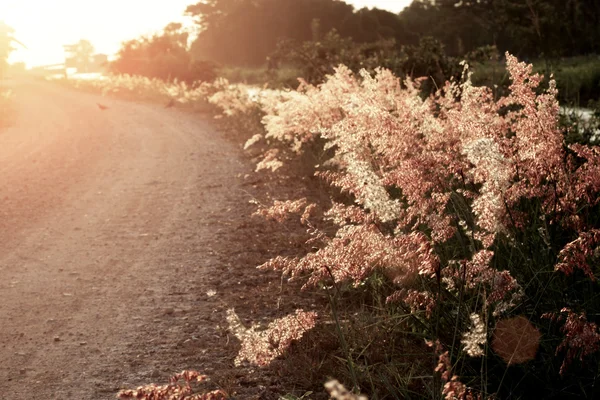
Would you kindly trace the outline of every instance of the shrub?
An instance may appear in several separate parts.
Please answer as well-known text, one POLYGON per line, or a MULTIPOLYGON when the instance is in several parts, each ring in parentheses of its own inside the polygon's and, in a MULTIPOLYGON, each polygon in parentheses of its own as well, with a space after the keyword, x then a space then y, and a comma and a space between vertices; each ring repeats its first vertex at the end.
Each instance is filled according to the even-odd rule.
MULTIPOLYGON (((291 154, 300 154, 311 143, 322 139, 333 155, 316 173, 344 196, 333 196, 333 205, 325 215, 338 229, 323 229, 296 203, 279 203, 300 214, 311 231, 314 251, 298 258, 277 257, 261 267, 279 270, 292 279, 303 279, 305 289, 324 288, 333 296, 332 309, 339 329, 348 377, 358 389, 363 373, 378 381, 391 361, 359 367, 356 354, 344 339, 344 324, 336 313, 336 307, 365 288, 378 288, 371 296, 382 296, 389 317, 402 321, 387 333, 392 336, 406 334, 427 338, 438 360, 435 377, 422 388, 423 397, 469 398, 495 396, 551 396, 567 392, 589 398, 598 372, 585 366, 598 364, 598 332, 596 320, 600 307, 596 277, 600 222, 598 217, 600 182, 600 151, 594 147, 567 143, 560 128, 556 85, 551 79, 546 90, 539 89, 544 78, 507 53, 507 68, 511 81, 507 95, 496 100, 490 88, 473 86, 466 72, 462 83, 447 83, 431 97, 421 99, 419 83, 409 79, 402 83, 389 70, 377 69, 373 75, 364 69, 358 77, 342 65, 319 86, 306 84, 265 108, 266 139, 289 146, 291 154)), ((371 386, 372 395, 382 395, 390 386, 371 386)), ((269 152, 268 162, 285 162, 269 152)))
MULTIPOLYGON (((424 95, 429 95, 451 78, 459 78, 461 69, 458 60, 447 56, 442 43, 431 37, 425 37, 421 39, 418 45, 398 47, 394 40, 382 40, 372 43, 359 44, 348 38, 342 38, 336 31, 332 31, 319 40, 308 41, 300 44, 289 40, 283 40, 279 42, 277 50, 269 59, 272 67, 276 69, 280 63, 297 67, 301 72, 300 76, 307 82, 313 84, 322 83, 341 63, 354 72, 363 69, 373 74, 377 68, 386 68, 401 77, 424 78, 420 89, 424 95)), ((468 56, 474 59, 480 59, 493 53, 493 48, 482 48, 468 56)))
POLYGON ((276 69, 280 64, 293 66, 299 69, 304 80, 310 83, 319 83, 339 65, 344 64, 354 70, 358 70, 362 68, 373 71, 376 67, 381 66, 396 70, 400 61, 394 40, 379 41, 369 44, 357 44, 352 39, 343 37, 333 30, 320 39, 300 43, 285 39, 279 41, 275 52, 269 58, 270 69, 276 69))
POLYGON ((188 33, 180 23, 171 23, 164 28, 162 32, 149 37, 142 37, 132 40, 123 43, 116 60, 110 63, 109 68, 111 72, 120 75, 128 75, 143 76, 153 79, 158 79, 169 82, 185 82, 189 85, 199 82, 211 82, 215 80, 217 66, 214 62, 199 60, 193 60, 188 50, 188 33))
MULTIPOLYGON (((407 46, 403 47, 404 59, 401 68, 405 75, 413 78, 426 77, 425 84, 422 88, 427 95, 434 92, 436 88, 443 86, 444 82, 452 78, 460 77, 460 68, 458 60, 446 55, 443 44, 439 41, 431 37, 422 37, 417 46, 407 46)), ((474 57, 480 56, 473 53, 469 56, 474 57)))
MULTIPOLYGON (((247 147, 260 140, 270 144, 258 168, 274 170, 318 145, 324 147, 329 158, 319 162, 317 173, 331 188, 331 203, 311 204, 305 199, 278 202, 258 214, 278 220, 295 213, 311 234, 312 252, 293 258, 277 257, 261 267, 279 270, 292 280, 302 280, 305 289, 323 289, 330 300, 331 318, 321 315, 318 321, 335 329, 339 342, 331 348, 331 358, 318 354, 318 366, 336 366, 323 375, 336 376, 375 397, 467 398, 488 397, 552 397, 566 393, 591 398, 598 372, 588 365, 598 365, 600 299, 597 282, 600 235, 600 149, 564 139, 554 80, 542 90, 543 76, 533 73, 533 67, 506 55, 510 83, 504 96, 499 98, 488 88, 474 86, 466 69, 460 82, 447 82, 432 95, 423 99, 419 80, 400 80, 387 69, 363 70, 357 75, 342 65, 319 86, 303 82, 297 91, 262 90, 220 81, 201 90, 127 77, 119 84, 103 83, 108 90, 146 88, 157 93, 182 90, 182 99, 196 94, 219 108, 228 120, 252 127, 247 147), (325 220, 315 219, 313 210, 326 208, 325 220), (266 131, 260 134, 260 117, 266 131)), ((273 322, 266 330, 239 328, 243 351, 239 358, 262 365, 281 355, 293 340, 320 342, 309 330, 317 316, 301 312, 273 322)))
POLYGON ((267 85, 272 88, 296 88, 298 85, 298 77, 302 75, 301 69, 290 65, 280 65, 274 68, 272 64, 270 69, 267 65, 259 67, 235 67, 229 66, 218 68, 218 76, 227 80, 232 83, 238 83, 261 86, 267 85))

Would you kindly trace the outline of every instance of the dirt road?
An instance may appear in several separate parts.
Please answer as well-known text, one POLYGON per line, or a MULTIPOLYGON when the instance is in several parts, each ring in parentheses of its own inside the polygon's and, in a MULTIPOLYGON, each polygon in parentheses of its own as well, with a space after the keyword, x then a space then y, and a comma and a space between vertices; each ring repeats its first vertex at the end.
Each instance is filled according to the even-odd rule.
MULTIPOLYGON (((240 233, 247 227, 248 200, 242 176, 250 172, 250 166, 240 159, 238 147, 218 135, 202 118, 158 105, 137 104, 78 92, 39 82, 14 83, 16 119, 13 126, 0 133, 0 399, 113 399, 119 388, 152 382, 163 383, 170 374, 185 368, 201 369, 208 373, 229 368, 237 348, 224 331, 222 316, 231 299, 244 299, 244 291, 231 293, 240 278, 239 265, 231 265, 250 254, 261 254, 259 247, 239 242, 240 233), (100 111, 97 102, 110 107, 100 111)), ((227 378, 220 371, 219 386, 227 385, 227 378)), ((252 307, 263 307, 256 298, 252 307)))

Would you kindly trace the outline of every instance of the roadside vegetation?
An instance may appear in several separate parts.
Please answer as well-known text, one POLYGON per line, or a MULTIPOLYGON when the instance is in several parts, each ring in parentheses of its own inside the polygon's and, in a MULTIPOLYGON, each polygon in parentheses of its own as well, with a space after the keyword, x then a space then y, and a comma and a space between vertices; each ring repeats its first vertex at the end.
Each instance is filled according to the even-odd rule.
POLYGON ((7 75, 9 68, 8 61, 7 61, 10 54, 14 49, 14 45, 23 45, 15 38, 13 29, 0 20, 0 129, 1 129, 9 125, 13 118, 13 114, 10 101, 12 94, 10 88, 5 87, 3 82, 7 75))
MULTIPOLYGON (((282 272, 282 281, 326 299, 326 306, 297 310, 274 320, 245 323, 231 309, 225 322, 241 347, 235 365, 263 368, 275 362, 287 374, 298 378, 286 399, 323 398, 322 384, 333 377, 327 388, 333 398, 357 398, 361 392, 373 399, 595 398, 600 359, 598 262, 600 239, 600 154, 596 138, 600 125, 600 69, 597 24, 600 11, 595 1, 417 1, 398 16, 381 10, 354 10, 343 2, 324 0, 267 0, 252 2, 210 0, 188 7, 186 13, 196 19, 201 32, 191 46, 181 26, 171 24, 159 34, 126 42, 106 78, 93 81, 67 80, 78 88, 212 113, 225 130, 232 131, 256 164, 256 173, 313 179, 316 198, 279 198, 271 204, 257 204, 255 216, 281 223, 281 237, 289 236, 291 223, 307 237, 295 254, 278 256, 257 267, 282 272), (590 107, 583 115, 574 107, 590 107)), ((155 390, 170 391, 176 383, 155 390)))
MULTIPOLYGON (((302 281, 306 290, 324 291, 331 302, 325 310, 300 310, 265 327, 246 327, 231 313, 229 327, 241 343, 239 362, 264 366, 283 355, 292 363, 302 360, 315 376, 333 376, 377 399, 386 397, 445 398, 532 396, 543 388, 549 398, 567 390, 581 397, 592 395, 599 335, 593 316, 598 312, 595 262, 598 224, 597 217, 599 155, 595 147, 568 143, 561 121, 554 82, 540 92, 544 79, 509 55, 507 68, 511 80, 507 96, 496 99, 491 89, 473 86, 466 68, 460 82, 449 82, 432 95, 424 98, 418 81, 400 80, 387 70, 355 73, 341 66, 320 85, 305 84, 295 91, 260 89, 222 82, 185 90, 175 83, 162 86, 142 78, 105 79, 92 84, 95 89, 118 94, 121 86, 128 86, 131 94, 156 92, 163 102, 169 93, 193 100, 189 104, 210 105, 223 122, 246 128, 248 151, 262 154, 256 169, 276 172, 300 160, 328 185, 328 201, 313 204, 304 199, 280 199, 271 206, 258 207, 257 215, 283 222, 294 216, 309 230, 314 251, 289 258, 276 258, 261 267, 281 270, 287 279, 302 281), (312 347, 292 342, 307 334, 312 347)), ((317 390, 309 384, 305 390, 317 390)))

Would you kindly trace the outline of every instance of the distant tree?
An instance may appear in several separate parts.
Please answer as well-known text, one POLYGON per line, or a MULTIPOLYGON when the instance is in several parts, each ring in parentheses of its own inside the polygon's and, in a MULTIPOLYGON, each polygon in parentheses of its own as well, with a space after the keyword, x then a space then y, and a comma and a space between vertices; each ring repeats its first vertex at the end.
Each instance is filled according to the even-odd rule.
POLYGON ((600 52, 600 1, 596 0, 413 0, 410 5, 397 15, 383 10, 367 9, 354 10, 352 6, 340 0, 202 0, 186 8, 186 14, 193 17, 198 24, 199 35, 192 45, 191 52, 193 58, 214 60, 224 64, 251 65, 263 64, 267 55, 274 51, 279 40, 284 39, 302 42, 313 40, 313 21, 318 19, 320 35, 335 29, 343 38, 351 38, 357 43, 372 43, 385 39, 394 39, 398 46, 405 45, 418 46, 423 37, 433 37, 441 43, 449 56, 460 57, 483 46, 495 45, 500 52, 509 51, 524 58, 551 58, 600 52))
POLYGON ((95 48, 90 41, 83 39, 73 45, 64 45, 65 52, 67 53, 65 63, 66 66, 72 68, 77 68, 77 72, 89 72, 90 68, 94 63, 95 48))
POLYGON ((351 38, 358 43, 374 42, 384 39, 397 39, 401 33, 397 15, 384 11, 363 9, 356 13, 351 5, 339 0, 204 0, 187 8, 186 14, 193 17, 198 25, 200 32, 191 49, 192 56, 196 58, 209 59, 225 64, 244 65, 264 65, 267 56, 275 51, 279 40, 291 40, 299 43, 314 40, 314 21, 319 20, 318 32, 322 35, 334 29, 344 38, 351 38))
POLYGON ((398 15, 384 10, 363 8, 357 11, 345 20, 340 31, 342 35, 351 37, 356 41, 360 43, 371 42, 375 42, 379 40, 392 38, 398 41, 402 39, 400 21, 398 15))
POLYGON ((125 42, 111 67, 114 72, 136 74, 168 80, 176 79, 190 81, 210 78, 214 73, 214 63, 222 65, 275 67, 278 60, 298 65, 303 57, 309 61, 302 67, 307 76, 319 77, 331 69, 333 60, 344 60, 350 63, 366 55, 368 60, 357 61, 368 64, 379 56, 385 65, 403 65, 410 70, 395 71, 402 74, 421 73, 431 77, 437 82, 454 75, 450 60, 476 54, 481 49, 494 47, 501 54, 508 51, 525 59, 543 57, 550 58, 600 52, 600 0, 415 0, 399 14, 377 9, 356 9, 341 0, 198 0, 186 8, 185 14, 195 19, 198 35, 191 43, 187 32, 178 24, 171 24, 158 34, 125 42), (403 54, 404 60, 387 56, 395 52, 403 54), (348 46, 360 46, 359 52, 349 50, 348 46), (339 37, 326 36, 334 30, 339 37), (381 43, 386 43, 383 57, 381 43), (380 54, 370 58, 369 54, 380 54))
POLYGON ((399 43, 415 45, 422 37, 431 36, 443 43, 449 55, 461 56, 479 47, 487 45, 496 45, 501 52, 507 51, 525 58, 535 58, 539 57, 552 58, 600 52, 600 2, 596 0, 413 0, 410 6, 400 13, 401 36, 399 43))
POLYGON ((199 81, 210 81, 215 79, 215 64, 192 60, 188 50, 188 43, 189 33, 183 29, 182 25, 178 23, 171 23, 164 28, 162 32, 149 37, 145 36, 124 42, 117 55, 117 59, 111 63, 109 68, 112 72, 121 74, 140 75, 169 81, 176 80, 190 82, 199 81))
POLYGON ((600 48, 600 2, 592 0, 498 0, 497 11, 504 16, 502 33, 505 41, 502 47, 515 53, 523 53, 530 56, 542 55, 546 57, 559 57, 598 52, 600 48))
POLYGON ((11 52, 15 49, 14 44, 20 44, 21 46, 25 46, 14 37, 14 29, 7 25, 4 21, 0 21, 0 78, 4 73, 8 65, 8 58, 11 52))
POLYGON ((117 55, 117 59, 111 64, 111 70, 115 72, 136 75, 142 75, 165 80, 182 79, 187 73, 190 60, 187 50, 188 33, 183 30, 181 24, 171 23, 165 27, 161 33, 148 37, 142 37, 124 42, 117 55))

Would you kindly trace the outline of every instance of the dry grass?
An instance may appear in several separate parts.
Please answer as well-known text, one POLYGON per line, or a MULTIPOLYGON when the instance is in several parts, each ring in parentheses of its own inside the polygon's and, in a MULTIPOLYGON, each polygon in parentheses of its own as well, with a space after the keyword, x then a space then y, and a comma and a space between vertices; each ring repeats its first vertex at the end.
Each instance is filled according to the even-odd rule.
POLYGON ((209 111, 212 107, 208 101, 209 97, 217 91, 219 87, 226 83, 212 84, 204 84, 193 87, 183 82, 168 83, 161 80, 138 76, 121 75, 105 76, 94 79, 62 78, 53 81, 83 90, 129 100, 145 101, 161 103, 167 106, 182 106, 199 111, 209 111))

